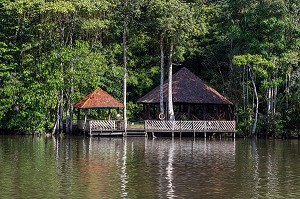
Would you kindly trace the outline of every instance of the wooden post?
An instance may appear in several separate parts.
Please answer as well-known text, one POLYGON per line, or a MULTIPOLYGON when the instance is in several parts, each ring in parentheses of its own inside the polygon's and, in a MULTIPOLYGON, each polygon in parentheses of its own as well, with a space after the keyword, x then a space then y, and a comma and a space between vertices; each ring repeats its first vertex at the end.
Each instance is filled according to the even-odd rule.
POLYGON ((152 128, 152 137, 155 138, 154 131, 152 128))
POLYGON ((180 140, 182 136, 182 121, 180 119, 180 140))
POLYGON ((207 121, 204 121, 204 135, 206 139, 207 126, 207 121))
POLYGON ((109 120, 113 119, 111 117, 111 109, 109 109, 108 116, 108 120, 109 120))
POLYGON ((145 120, 144 123, 144 127, 145 137, 148 137, 147 129, 146 124, 147 126, 147 120, 145 120))
POLYGON ((174 131, 175 125, 175 121, 172 121, 172 138, 174 138, 174 131))
POLYGON ((153 125, 151 125, 152 133, 152 137, 155 138, 153 125))
POLYGON ((192 121, 192 125, 194 136, 194 140, 195 138, 195 132, 194 121, 192 121))
POLYGON ((89 122, 89 135, 92 136, 91 126, 91 122, 89 122))

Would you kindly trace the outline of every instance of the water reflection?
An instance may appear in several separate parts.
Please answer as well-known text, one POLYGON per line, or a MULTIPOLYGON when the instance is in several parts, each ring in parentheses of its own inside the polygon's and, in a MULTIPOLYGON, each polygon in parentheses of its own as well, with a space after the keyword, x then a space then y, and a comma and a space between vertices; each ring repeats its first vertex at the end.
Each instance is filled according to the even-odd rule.
POLYGON ((185 138, 180 139, 162 138, 153 139, 141 138, 65 137, 12 137, 0 136, 0 193, 1 198, 283 198, 300 198, 300 178, 298 171, 300 164, 300 146, 298 141, 238 140, 217 140, 185 138))
POLYGON ((254 191, 253 195, 258 195, 259 187, 259 180, 260 182, 259 174, 259 159, 256 143, 255 141, 250 142, 252 143, 252 147, 253 161, 253 175, 254 187, 255 187, 253 191, 254 191))
POLYGON ((127 196, 127 192, 126 188, 127 180, 126 165, 127 155, 127 138, 124 138, 123 141, 123 155, 122 159, 121 176, 121 183, 122 181, 121 188, 122 198, 126 198, 127 196))
POLYGON ((175 197, 174 193, 175 193, 174 189, 173 180, 173 166, 174 150, 174 139, 172 139, 172 140, 168 155, 168 165, 166 169, 167 176, 166 178, 168 182, 168 187, 167 185, 168 189, 167 196, 169 198, 173 198, 175 197))
MULTIPOLYGON (((184 139, 180 140, 176 139, 156 139, 150 142, 146 141, 145 144, 145 159, 152 161, 151 165, 158 165, 158 176, 157 174, 158 182, 158 195, 163 198, 186 197, 192 194, 198 194, 202 195, 208 192, 211 193, 209 189, 213 190, 217 186, 205 186, 209 180, 216 185, 221 181, 217 179, 223 174, 223 170, 227 167, 234 167, 235 153, 235 142, 231 141, 217 142, 213 141, 184 139)), ((220 191, 222 184, 218 188, 220 191)))

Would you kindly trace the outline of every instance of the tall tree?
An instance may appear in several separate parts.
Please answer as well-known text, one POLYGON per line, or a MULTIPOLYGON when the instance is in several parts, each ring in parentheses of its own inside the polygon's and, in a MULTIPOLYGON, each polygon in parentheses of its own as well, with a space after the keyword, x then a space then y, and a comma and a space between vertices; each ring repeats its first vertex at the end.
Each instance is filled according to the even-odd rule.
POLYGON ((127 40, 127 29, 128 17, 126 11, 127 13, 128 0, 124 0, 124 9, 123 34, 122 40, 123 52, 123 65, 124 69, 123 78, 123 100, 124 110, 124 114, 123 119, 124 117, 124 124, 125 134, 126 136, 127 126, 127 48, 126 44, 127 40))
MULTIPOLYGON (((167 49, 168 59, 168 85, 169 83, 168 92, 168 116, 169 120, 175 120, 172 97, 172 74, 173 70, 174 54, 176 55, 176 60, 181 60, 182 62, 184 52, 185 52, 184 47, 193 35, 198 35, 200 30, 204 31, 203 24, 196 24, 197 18, 195 14, 196 7, 197 9, 196 4, 192 4, 187 2, 178 0, 164 1, 154 0, 156 1, 148 1, 149 10, 155 15, 155 30, 160 36, 160 41, 166 40, 167 46, 166 51, 167 49)), ((165 55, 161 53, 161 56, 165 55)))
MULTIPOLYGON (((232 62, 236 65, 241 66, 247 66, 249 73, 248 73, 250 77, 252 85, 252 87, 255 99, 255 105, 253 106, 254 110, 254 118, 253 123, 252 130, 250 135, 253 136, 256 134, 256 130, 258 121, 258 115, 260 100, 258 94, 258 88, 257 84, 258 84, 257 80, 261 81, 261 83, 265 82, 265 80, 268 76, 268 74, 267 70, 271 68, 274 68, 274 64, 272 62, 265 59, 261 56, 260 55, 256 55, 246 54, 247 55, 235 56, 232 62)), ((248 118, 249 120, 252 118, 248 118)))

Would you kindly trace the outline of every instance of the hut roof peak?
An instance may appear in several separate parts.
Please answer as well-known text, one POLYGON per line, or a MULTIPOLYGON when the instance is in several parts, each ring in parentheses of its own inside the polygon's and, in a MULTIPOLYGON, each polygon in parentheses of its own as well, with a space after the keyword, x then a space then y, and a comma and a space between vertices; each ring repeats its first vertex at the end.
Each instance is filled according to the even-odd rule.
MULTIPOLYGON (((189 70, 185 66, 178 71, 178 72, 173 75, 172 83, 173 95, 173 103, 183 103, 204 104, 233 104, 214 89, 209 86, 203 81, 189 70)), ((158 86, 144 96, 137 100, 138 103, 159 103, 160 99, 159 92, 161 86, 158 86)), ((163 86, 164 90, 164 101, 166 102, 168 95, 168 81, 165 81, 163 86)))
POLYGON ((98 87, 98 88, 93 91, 93 92, 89 94, 79 101, 73 106, 76 108, 118 108, 124 108, 123 104, 122 104, 119 102, 105 91, 98 87))

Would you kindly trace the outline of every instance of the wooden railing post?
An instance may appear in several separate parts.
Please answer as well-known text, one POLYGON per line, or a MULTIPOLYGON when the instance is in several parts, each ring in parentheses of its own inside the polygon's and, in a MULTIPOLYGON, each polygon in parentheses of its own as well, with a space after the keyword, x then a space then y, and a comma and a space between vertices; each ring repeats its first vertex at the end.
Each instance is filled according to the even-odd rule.
POLYGON ((195 140, 195 128, 194 121, 192 121, 192 126, 194 137, 195 140))
POLYGON ((180 119, 180 139, 182 135, 182 121, 180 119))
POLYGON ((92 124, 91 126, 92 121, 89 121, 89 135, 92 136, 92 129, 91 131, 92 126, 92 124))

